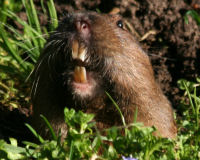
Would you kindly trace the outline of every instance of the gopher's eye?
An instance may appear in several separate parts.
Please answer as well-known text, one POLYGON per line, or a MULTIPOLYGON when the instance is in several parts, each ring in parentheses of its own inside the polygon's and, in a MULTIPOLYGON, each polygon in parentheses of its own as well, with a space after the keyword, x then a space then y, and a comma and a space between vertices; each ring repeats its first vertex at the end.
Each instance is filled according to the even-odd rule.
POLYGON ((120 21, 116 21, 118 22, 116 23, 118 27, 122 28, 123 30, 123 24, 122 20, 118 20, 120 21))

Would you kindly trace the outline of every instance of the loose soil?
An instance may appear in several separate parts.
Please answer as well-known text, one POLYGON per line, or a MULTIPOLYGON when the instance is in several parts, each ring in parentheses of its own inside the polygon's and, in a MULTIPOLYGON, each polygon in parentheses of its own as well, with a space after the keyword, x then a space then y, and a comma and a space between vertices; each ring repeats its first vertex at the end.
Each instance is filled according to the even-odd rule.
MULTIPOLYGON (((156 78, 166 95, 170 100, 175 110, 179 113, 179 105, 181 97, 183 93, 177 88, 177 81, 182 78, 193 81, 199 76, 200 70, 200 28, 193 19, 189 16, 189 24, 186 24, 184 20, 184 16, 187 11, 193 9, 200 13, 200 3, 196 0, 164 0, 160 1, 156 0, 118 0, 114 1, 110 0, 81 0, 77 1, 55 0, 56 8, 59 17, 62 18, 66 13, 78 10, 97 10, 103 13, 118 12, 125 20, 130 29, 140 42, 145 51, 148 53, 152 62, 156 78)), ((9 136, 19 137, 20 133, 18 135, 18 131, 23 130, 14 123, 19 123, 27 119, 21 111, 11 112, 6 111, 0 107, 0 128, 0 138, 5 138, 9 136), (10 126, 12 127, 5 127, 10 126)), ((49 21, 47 17, 40 13, 41 9, 39 0, 35 0, 36 6, 40 15, 40 20, 42 25, 46 25, 49 21)), ((20 18, 26 19, 25 13, 23 11, 19 13, 20 18)), ((21 29, 22 25, 17 27, 21 29)))

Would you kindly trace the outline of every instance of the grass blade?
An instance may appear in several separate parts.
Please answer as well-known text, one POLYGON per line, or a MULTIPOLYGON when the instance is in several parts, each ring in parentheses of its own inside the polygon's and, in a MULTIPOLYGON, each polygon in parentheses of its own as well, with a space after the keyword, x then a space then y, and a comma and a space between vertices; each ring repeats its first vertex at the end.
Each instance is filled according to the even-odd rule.
POLYGON ((40 115, 45 122, 50 131, 50 132, 52 136, 53 140, 57 141, 57 137, 50 123, 48 123, 50 122, 46 119, 47 118, 42 115, 40 115))
POLYGON ((14 74, 16 73, 16 69, 13 68, 9 66, 1 65, 0 63, 0 70, 2 70, 4 72, 14 74))
POLYGON ((3 28, 2 24, 0 24, 0 36, 2 39, 4 43, 4 47, 9 54, 10 52, 10 54, 18 63, 23 69, 24 71, 28 71, 28 68, 20 56, 16 53, 19 53, 14 49, 12 44, 8 38, 8 35, 7 37, 6 32, 3 28))
POLYGON ((123 115, 118 105, 117 104, 109 94, 107 91, 106 94, 112 102, 118 111, 121 117, 123 125, 124 125, 125 128, 126 124, 126 123, 123 115))
POLYGON ((58 25, 57 13, 56 12, 55 6, 53 0, 49 0, 47 3, 50 15, 50 17, 52 21, 50 25, 51 31, 55 30, 55 29, 58 25))
POLYGON ((34 130, 36 129, 33 129, 30 125, 26 123, 25 125, 26 125, 36 138, 42 143, 44 143, 44 139, 34 130))
POLYGON ((73 160, 73 156, 74 148, 74 142, 72 141, 71 143, 69 156, 69 160, 73 160))
POLYGON ((25 27, 27 27, 29 30, 30 31, 35 34, 33 35, 36 37, 41 37, 40 40, 42 42, 42 46, 46 41, 42 36, 42 33, 40 33, 30 25, 26 23, 26 22, 22 20, 14 13, 10 11, 8 11, 4 13, 8 15, 6 16, 8 16, 14 20, 15 20, 19 23, 25 27))
POLYGON ((34 27, 38 33, 42 34, 41 30, 40 25, 37 14, 35 7, 33 3, 33 0, 28 1, 24 0, 22 0, 24 6, 26 10, 27 15, 29 23, 33 29, 34 27))

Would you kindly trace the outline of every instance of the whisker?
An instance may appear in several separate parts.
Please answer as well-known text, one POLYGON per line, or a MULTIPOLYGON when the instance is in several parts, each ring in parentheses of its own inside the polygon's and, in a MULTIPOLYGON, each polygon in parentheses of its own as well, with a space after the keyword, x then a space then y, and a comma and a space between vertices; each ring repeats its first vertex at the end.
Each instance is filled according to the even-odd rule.
MULTIPOLYGON (((60 45, 53 54, 53 55, 52 59, 56 60, 56 56, 58 56, 60 49, 62 46, 63 45, 60 45)), ((60 40, 59 43, 61 42, 60 40)), ((58 42, 57 41, 57 43, 58 43, 58 42)))
MULTIPOLYGON (((40 48, 37 46, 32 48, 28 50, 26 50, 26 51, 22 53, 22 55, 31 51, 37 48, 40 48)), ((24 60, 24 61, 28 59, 26 58, 22 60, 24 60)), ((30 53, 29 56, 27 57, 30 57, 30 53)))
POLYGON ((35 68, 35 75, 37 75, 39 69, 42 63, 43 63, 45 58, 47 58, 48 54, 46 54, 40 61, 35 68))
POLYGON ((55 46, 58 40, 52 39, 54 40, 52 40, 48 42, 47 43, 44 48, 45 49, 49 47, 50 46, 55 46))
MULTIPOLYGON (((31 57, 29 53, 28 56, 27 56, 22 60, 25 61, 29 58, 31 57)), ((37 61, 35 60, 31 59, 35 62, 37 61)))
MULTIPOLYGON (((30 78, 32 75, 34 71, 34 67, 26 78, 25 81, 26 83, 30 78)), ((32 91, 32 86, 31 89, 32 91)))
POLYGON ((52 55, 50 54, 48 58, 47 63, 49 70, 51 70, 51 72, 49 72, 49 76, 52 81, 54 81, 52 74, 53 68, 52 67, 54 66, 51 66, 52 55))
MULTIPOLYGON (((0 22, 2 25, 3 25, 9 30, 13 33, 17 35, 19 35, 19 34, 15 29, 8 25, 4 23, 0 22)), ((48 34, 41 34, 41 35, 33 37, 35 38, 35 39, 43 37, 46 38, 46 36, 48 36, 50 34, 58 32, 56 31, 51 31, 49 32, 48 33, 48 34)), ((25 39, 20 42, 26 42, 30 40, 31 39, 25 39)))
MULTIPOLYGON (((32 73, 32 74, 34 73, 36 78, 35 79, 37 80, 34 80, 31 91, 31 96, 32 94, 34 99, 35 96, 37 91, 37 87, 39 82, 40 77, 40 73, 39 75, 38 72, 42 64, 47 57, 48 57, 48 65, 50 66, 51 57, 52 55, 50 54, 51 52, 48 54, 44 55, 37 65, 32 73)), ((58 42, 55 40, 51 40, 53 41, 48 42, 45 48, 46 48, 50 45, 54 45, 58 42)))
POLYGON ((31 94, 34 100, 37 90, 38 86, 38 85, 40 78, 40 74, 35 81, 34 80, 33 85, 31 89, 31 94))
MULTIPOLYGON (((42 34, 38 36, 33 37, 36 39, 42 38, 41 37, 45 38, 49 38, 46 36, 50 36, 48 35, 57 31, 50 31, 52 32, 48 32, 48 34, 42 34)), ((26 40, 22 40, 21 42, 25 42, 31 40, 29 39, 24 39, 26 40)))

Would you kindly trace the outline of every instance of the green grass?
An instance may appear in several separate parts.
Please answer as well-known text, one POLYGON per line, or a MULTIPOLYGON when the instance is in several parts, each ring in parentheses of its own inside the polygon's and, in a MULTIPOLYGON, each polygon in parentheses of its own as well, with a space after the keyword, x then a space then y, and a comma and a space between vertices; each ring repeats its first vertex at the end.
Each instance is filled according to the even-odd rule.
MULTIPOLYGON (((17 0, 19 7, 23 4, 25 8, 27 17, 29 22, 24 21, 17 16, 13 11, 14 10, 11 6, 10 8, 5 6, 5 3, 2 3, 0 10, 2 16, 0 16, 0 70, 0 97, 3 97, 0 101, 3 105, 8 106, 16 107, 21 105, 19 101, 18 97, 23 97, 20 100, 25 97, 30 93, 29 89, 30 85, 29 77, 38 58, 41 50, 44 46, 46 39, 43 37, 48 37, 50 32, 56 28, 58 23, 57 17, 54 5, 52 0, 47 0, 47 7, 50 14, 50 19, 52 19, 52 23, 49 23, 49 32, 47 32, 47 29, 43 27, 43 29, 39 23, 38 16, 36 13, 36 10, 32 0, 28 1, 24 0, 21 1, 17 0), (9 18, 15 21, 19 24, 23 26, 23 34, 13 26, 5 21, 9 18), (12 102, 11 99, 15 99, 12 102), (9 78, 9 83, 7 82, 9 78), (18 84, 23 84, 21 86, 18 84)), ((21 100, 28 105, 28 101, 21 100)), ((11 4, 15 3, 13 0, 11 4)))
POLYGON ((121 159, 122 155, 126 157, 130 157, 131 156, 136 158, 148 160, 149 159, 164 159, 165 156, 169 157, 174 158, 173 151, 174 153, 173 141, 168 139, 153 137, 152 132, 156 130, 153 128, 143 128, 142 124, 136 123, 131 124, 128 126, 119 127, 115 127, 105 130, 108 136, 102 136, 99 131, 93 132, 95 124, 90 122, 94 116, 90 114, 86 114, 80 111, 76 112, 72 109, 70 110, 65 107, 65 121, 69 128, 68 135, 64 142, 60 142, 60 136, 54 138, 51 141, 47 140, 42 140, 40 145, 34 144, 29 142, 25 142, 26 146, 24 148, 16 146, 17 142, 13 145, 12 141, 17 141, 13 139, 12 140, 10 145, 4 142, 5 141, 0 142, 0 149, 3 153, 4 157, 9 159, 9 155, 25 158, 48 159, 82 159, 89 159, 92 157, 98 157, 98 159, 121 159), (120 133, 126 128, 129 128, 125 136, 120 133), (102 154, 98 154, 101 149, 102 154))
MULTIPOLYGON (((127 157, 131 157, 143 160, 192 160, 200 159, 200 130, 199 126, 200 116, 199 112, 200 106, 200 96, 199 91, 200 87, 200 79, 197 78, 196 82, 190 82, 186 80, 178 80, 179 87, 184 93, 180 107, 181 117, 177 117, 178 133, 177 138, 174 140, 163 138, 155 137, 151 134, 155 131, 155 128, 148 128, 139 123, 126 124, 123 116, 118 106, 112 98, 107 94, 112 101, 119 112, 123 123, 122 127, 114 127, 105 130, 106 136, 96 129, 96 124, 91 122, 94 116, 65 108, 65 121, 69 128, 68 137, 62 142, 60 134, 56 135, 48 121, 45 117, 41 117, 46 123, 52 135, 52 140, 46 140, 39 135, 28 123, 27 126, 41 143, 37 144, 30 142, 24 142, 24 147, 19 146, 16 139, 10 138, 10 144, 0 139, 0 159, 59 159, 101 159, 122 159, 122 156, 127 157)), ((0 3, 0 103, 6 107, 11 106, 15 108, 23 104, 28 106, 29 102, 29 94, 30 84, 28 78, 46 41, 44 37, 48 37, 50 33, 57 27, 58 23, 57 17, 54 5, 52 0, 47 0, 47 7, 42 0, 41 3, 42 9, 45 14, 49 13, 50 18, 53 23, 49 23, 47 28, 41 26, 39 22, 37 13, 32 0, 28 1, 24 0, 20 1, 21 2, 12 0, 8 1, 5 0, 0 3), (28 23, 22 20, 15 14, 22 7, 22 3, 25 7, 28 23), (23 32, 21 32, 7 22, 8 18, 13 20, 20 24, 24 27, 23 32), (7 5, 7 2, 16 5, 7 5)), ((193 11, 188 11, 185 18, 187 23, 187 16, 191 16, 199 23, 199 15, 193 11)), ((138 117, 136 113, 135 119, 138 117)))

